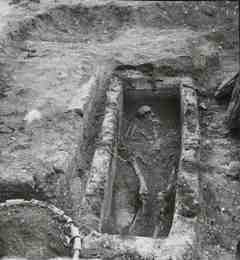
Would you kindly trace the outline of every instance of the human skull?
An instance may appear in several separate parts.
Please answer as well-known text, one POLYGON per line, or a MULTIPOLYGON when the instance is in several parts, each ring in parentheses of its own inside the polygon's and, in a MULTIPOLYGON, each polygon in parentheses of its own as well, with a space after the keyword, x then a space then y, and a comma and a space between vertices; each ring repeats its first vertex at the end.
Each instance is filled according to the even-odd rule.
POLYGON ((141 116, 142 117, 152 113, 151 107, 146 105, 144 105, 140 107, 137 112, 138 116, 141 116))

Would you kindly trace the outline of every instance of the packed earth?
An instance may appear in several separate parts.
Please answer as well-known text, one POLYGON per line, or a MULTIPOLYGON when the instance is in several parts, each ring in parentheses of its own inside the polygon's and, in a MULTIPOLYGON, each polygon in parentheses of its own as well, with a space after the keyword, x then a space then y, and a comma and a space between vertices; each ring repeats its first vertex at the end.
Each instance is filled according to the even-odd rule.
POLYGON ((148 1, 106 0, 0 0, 0 259, 131 259, 186 260, 229 260, 240 259, 240 96, 239 73, 239 1, 148 1))

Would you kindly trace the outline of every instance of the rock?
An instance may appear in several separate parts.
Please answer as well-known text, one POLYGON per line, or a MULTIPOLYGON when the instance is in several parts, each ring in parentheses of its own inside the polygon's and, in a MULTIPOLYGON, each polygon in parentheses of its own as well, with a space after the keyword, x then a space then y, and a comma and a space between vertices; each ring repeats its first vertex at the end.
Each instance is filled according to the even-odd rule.
POLYGON ((11 128, 3 124, 4 125, 0 125, 0 134, 10 134, 15 130, 11 128))
POLYGON ((231 95, 234 87, 236 83, 236 81, 239 75, 239 72, 235 72, 226 78, 220 85, 217 89, 215 93, 215 98, 219 99, 220 98, 226 97, 231 95))
POLYGON ((240 162, 238 161, 232 161, 229 165, 229 170, 226 175, 233 180, 240 180, 240 162))
POLYGON ((239 171, 240 169, 240 162, 238 161, 232 161, 229 166, 232 171, 239 171))
POLYGON ((203 102, 202 101, 199 105, 199 108, 203 110, 207 110, 207 107, 205 103, 203 102))
POLYGON ((29 111, 24 118, 24 122, 25 120, 27 124, 29 124, 33 122, 33 121, 37 121, 41 120, 42 116, 41 112, 35 109, 34 109, 30 111, 29 111))
POLYGON ((142 116, 140 117, 147 115, 145 114, 150 114, 152 112, 151 107, 147 106, 148 105, 144 105, 140 107, 137 112, 138 116, 142 116))

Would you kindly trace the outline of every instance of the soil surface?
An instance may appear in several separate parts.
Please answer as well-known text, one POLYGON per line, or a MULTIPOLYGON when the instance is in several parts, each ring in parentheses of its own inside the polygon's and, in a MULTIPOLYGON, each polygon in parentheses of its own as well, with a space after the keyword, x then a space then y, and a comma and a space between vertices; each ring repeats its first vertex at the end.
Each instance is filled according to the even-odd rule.
POLYGON ((203 84, 208 89, 209 97, 199 99, 207 104, 207 110, 201 113, 200 121, 202 142, 201 151, 201 161, 200 170, 202 202, 202 215, 199 220, 200 224, 201 243, 205 250, 204 259, 235 259, 232 253, 236 252, 236 247, 239 240, 239 217, 240 204, 239 197, 240 193, 239 184, 239 180, 234 178, 234 172, 239 171, 239 168, 234 168, 233 165, 240 160, 240 140, 238 135, 231 134, 227 128, 226 121, 226 115, 228 102, 224 101, 218 102, 212 98, 212 89, 215 89, 221 80, 232 72, 238 70, 238 57, 226 56, 223 60, 221 69, 212 74, 203 84))
MULTIPOLYGON (((239 7, 237 1, 163 1, 49 0, 32 1, 28 0, 0 0, 0 201, 15 198, 35 198, 52 202, 80 222, 76 217, 77 208, 84 193, 84 187, 104 109, 104 95, 107 84, 103 81, 114 69, 115 65, 132 65, 151 64, 157 76, 192 76, 198 89, 201 135, 200 176, 201 210, 198 232, 200 260, 228 260, 235 259, 236 247, 240 240, 240 192, 239 179, 234 177, 239 170, 236 166, 240 159, 240 140, 238 136, 230 134, 225 124, 225 113, 227 109, 227 99, 217 103, 213 94, 218 85, 230 74, 239 70, 239 7), (89 81, 100 66, 101 81, 94 86, 98 91, 96 100, 91 100, 93 96, 89 81), (72 106, 77 98, 82 110, 73 110, 72 106), (87 109, 91 102, 93 109, 87 109)), ((151 154, 151 148, 156 144, 150 123, 132 117, 142 101, 137 105, 128 105, 123 130, 134 123, 150 137, 149 141, 135 132, 129 143, 123 140, 123 145, 128 146, 133 143, 134 151, 139 150, 144 153, 145 164, 139 160, 139 164, 151 189, 151 201, 145 223, 153 216, 155 193, 165 185, 171 166, 167 167, 168 155, 179 153, 176 149, 177 145, 176 125, 168 124, 161 111, 172 111, 169 105, 173 101, 161 102, 160 110, 153 106, 154 111, 165 123, 159 132, 160 144, 170 148, 157 150, 151 154), (158 155, 160 159, 156 164, 151 159, 158 155)), ((29 253, 33 258, 40 255, 44 258, 65 254, 64 249, 52 249, 45 233, 47 218, 44 212, 34 213, 29 209, 24 212, 11 211, 12 216, 27 222, 30 226, 18 225, 4 211, 0 213, 0 228, 4 226, 6 237, 0 231, 0 243, 4 243, 2 255, 7 254, 23 255, 18 246, 24 241, 23 251, 29 253), (26 240, 26 231, 33 238, 31 242, 26 240), (40 234, 43 227, 44 234, 36 238, 33 234, 40 234), (43 253, 36 251, 43 246, 43 253), (28 230, 32 225, 34 232, 28 230), (10 233, 15 234, 12 239, 10 233)), ((139 184, 131 168, 119 159, 118 168, 123 175, 129 172, 129 176, 115 182, 125 189, 131 185, 127 192, 129 196, 138 192, 139 184)), ((132 234, 152 236, 153 225, 137 224, 132 234)), ((168 235, 170 221, 168 223, 161 235, 168 235)), ((130 209, 134 215, 136 211, 135 205, 130 209)), ((134 203, 139 200, 133 195, 134 203)), ((47 226, 51 233, 53 227, 47 226)))

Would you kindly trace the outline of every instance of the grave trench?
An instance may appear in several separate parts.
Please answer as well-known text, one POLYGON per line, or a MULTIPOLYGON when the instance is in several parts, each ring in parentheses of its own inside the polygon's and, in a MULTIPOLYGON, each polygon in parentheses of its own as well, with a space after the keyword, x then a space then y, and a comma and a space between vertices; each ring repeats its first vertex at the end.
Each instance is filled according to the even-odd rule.
POLYGON ((196 92, 191 78, 168 77, 160 76, 154 80, 144 73, 125 71, 131 75, 124 78, 115 71, 111 77, 108 92, 104 119, 99 136, 99 144, 95 151, 86 187, 86 191, 82 204, 82 216, 83 226, 92 227, 93 234, 90 229, 84 238, 83 257, 102 256, 128 254, 144 258, 150 254, 152 258, 161 256, 165 258, 175 256, 183 257, 196 255, 196 217, 199 212, 198 169, 190 166, 197 162, 199 147, 199 131, 196 92), (156 160, 157 167, 153 164, 148 165, 153 156, 146 153, 146 139, 149 143, 148 147, 155 146, 157 151, 155 155, 159 156, 161 160, 156 160), (139 109, 143 104, 151 105, 149 113, 140 116, 136 115, 139 109), (146 204, 141 196, 141 187, 144 191, 147 185, 146 204), (164 152, 165 157, 158 152, 163 144, 169 147, 164 152), (161 110, 164 106, 167 110, 165 118, 161 115, 161 110), (159 204, 154 201, 157 193, 161 194, 159 204), (183 236, 177 243, 173 250, 172 244, 175 245, 177 236, 183 236), (165 167, 163 171, 158 170, 160 162, 165 167), (154 142, 158 137, 163 138, 164 142, 154 142), (159 128, 161 120, 165 125, 165 129, 159 128), (156 126, 151 128, 151 122, 155 122, 156 126), (123 133, 127 134, 127 139, 123 138, 123 133), (136 126, 131 126, 128 132, 129 123, 136 126), (139 140, 138 145, 132 145, 139 140), (137 130, 141 132, 137 136, 137 130), (131 142, 129 137, 130 132, 131 142))
POLYGON ((180 156, 181 140, 180 101, 179 89, 175 86, 180 84, 175 82, 171 78, 163 82, 163 80, 156 81, 153 89, 153 81, 145 74, 137 75, 131 70, 126 72, 132 74, 130 89, 126 81, 121 79, 121 75, 117 75, 117 68, 110 79, 110 87, 107 94, 108 98, 102 128, 99 137, 99 146, 95 151, 88 181, 86 187, 85 199, 82 204, 83 212, 82 216, 87 221, 86 226, 91 226, 103 233, 150 237, 166 237, 170 231, 174 213, 178 165, 180 156), (150 109, 145 113, 138 113, 145 108, 150 109), (161 197, 165 191, 165 198, 161 197), (159 215, 161 210, 165 211, 159 215))
MULTIPOLYGON (((117 233, 138 236, 153 237, 155 226, 158 222, 159 206, 157 199, 158 192, 164 191, 168 185, 177 176, 173 176, 173 168, 178 168, 178 164, 180 148, 180 112, 179 98, 173 95, 161 93, 161 90, 156 93, 147 86, 143 86, 142 90, 124 90, 123 100, 123 113, 122 124, 120 132, 120 139, 118 147, 117 165, 113 187, 113 191, 111 215, 109 219, 110 225, 104 228, 110 233, 117 233), (148 189, 148 193, 144 210, 139 193, 139 180, 130 161, 135 157, 137 164, 144 177, 148 189), (142 116, 138 116, 138 110, 145 105, 149 107, 151 111, 142 116)), ((167 236, 171 227, 174 212, 175 194, 174 188, 169 198, 168 204, 168 213, 161 222, 160 231, 157 237, 163 237, 167 236)), ((142 85, 144 85, 144 80, 142 80, 142 85)))

